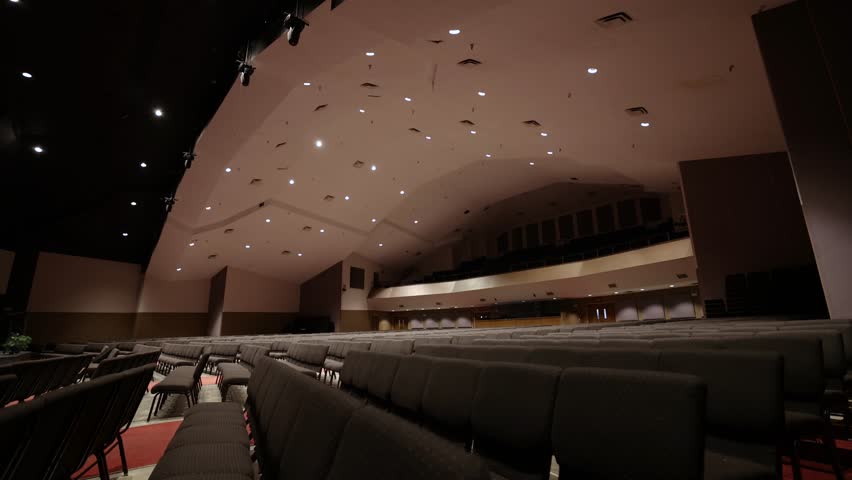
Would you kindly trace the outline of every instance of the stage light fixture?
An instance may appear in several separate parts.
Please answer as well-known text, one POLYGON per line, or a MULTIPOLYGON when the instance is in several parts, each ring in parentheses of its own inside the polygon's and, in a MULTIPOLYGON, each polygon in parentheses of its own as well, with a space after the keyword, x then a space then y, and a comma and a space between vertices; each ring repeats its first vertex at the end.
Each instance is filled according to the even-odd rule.
POLYGON ((240 80, 241 86, 249 86, 252 75, 256 69, 256 68, 244 61, 240 61, 240 64, 238 69, 240 80))
POLYGON ((187 170, 191 168, 192 164, 193 161, 196 156, 197 155, 192 152, 184 152, 183 154, 184 166, 187 170))

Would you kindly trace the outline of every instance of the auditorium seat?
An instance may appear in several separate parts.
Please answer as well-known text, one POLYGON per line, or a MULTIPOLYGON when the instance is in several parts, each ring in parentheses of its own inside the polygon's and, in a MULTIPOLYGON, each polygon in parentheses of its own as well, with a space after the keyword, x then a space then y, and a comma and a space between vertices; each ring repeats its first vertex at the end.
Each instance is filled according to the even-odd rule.
POLYGON ((396 375, 391 386, 390 401, 392 411, 406 418, 417 418, 421 412, 423 392, 432 367, 432 358, 421 355, 405 356, 399 359, 396 375))
POLYGON ((704 423, 706 392, 705 384, 698 377, 668 373, 597 369, 566 368, 560 375, 559 392, 582 392, 577 394, 559 394, 556 401, 552 431, 554 454, 560 467, 559 479, 586 478, 590 479, 677 480, 702 478, 704 443, 704 423), (654 434, 653 441, 648 441, 648 434, 654 434))
POLYGON ((239 352, 239 344, 233 343, 213 343, 207 346, 206 350, 209 355, 207 362, 203 371, 210 374, 215 374, 218 363, 234 363, 239 352))
POLYGON ((147 419, 149 422, 153 411, 155 416, 163 404, 168 398, 171 395, 183 396, 186 400, 187 409, 198 402, 201 385, 201 376, 210 356, 210 353, 202 353, 198 360, 194 366, 182 366, 176 368, 168 374, 165 379, 159 382, 150 389, 150 393, 154 394, 147 419))
POLYGON ((229 391, 232 386, 247 386, 252 372, 252 371, 261 357, 267 357, 269 349, 263 347, 255 346, 244 344, 240 346, 240 356, 239 363, 218 363, 217 385, 219 386, 222 402, 227 401, 229 391))
POLYGON ((470 448, 471 429, 470 420, 474 396, 476 392, 483 364, 478 362, 441 358, 433 361, 429 376, 423 390, 422 405, 422 417, 424 425, 445 438, 470 448))
POLYGON ((288 367, 292 368, 300 373, 317 379, 322 371, 329 347, 327 344, 316 344, 303 342, 291 344, 284 362, 288 367))

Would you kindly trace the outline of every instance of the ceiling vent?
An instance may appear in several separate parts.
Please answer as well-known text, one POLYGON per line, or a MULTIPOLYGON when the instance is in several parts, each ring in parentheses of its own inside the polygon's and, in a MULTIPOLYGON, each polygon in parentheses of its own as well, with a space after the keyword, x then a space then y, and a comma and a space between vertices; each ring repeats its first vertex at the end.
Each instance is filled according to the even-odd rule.
POLYGON ((228 228, 224 230, 225 235, 226 234, 229 234, 235 231, 234 230, 233 228, 228 228))
POLYGON ((336 198, 332 195, 326 195, 324 198, 325 201, 330 202, 334 200, 336 198))
POLYGON ((487 300, 484 298, 480 298, 479 302, 480 300, 480 302, 484 302, 487 300))
POLYGON ((421 251, 417 251, 415 254, 415 256, 421 256, 422 254, 422 252, 421 251))
POLYGON ((207 256, 208 260, 211 260, 217 258, 217 254, 212 254, 207 256))
POLYGON ((546 292, 546 296, 552 296, 550 297, 554 296, 554 292, 546 292))
POLYGON ((368 82, 365 82, 360 85, 361 87, 371 89, 379 88, 379 85, 368 82))
POLYGON ((262 184, 263 180, 260 178, 254 178, 250 181, 250 185, 252 185, 253 186, 262 184))
POLYGON ((442 302, 436 302, 434 303, 438 306, 441 306, 442 304, 442 302))
POLYGON ((638 107, 627 108, 625 111, 628 115, 633 116, 639 116, 648 115, 648 110, 644 107, 640 106, 636 106, 638 107))
POLYGON ((472 126, 476 124, 472 121, 465 119, 466 120, 461 120, 459 123, 470 126, 472 126))
POLYGON ((443 43, 443 40, 438 39, 436 40, 427 40, 430 42, 437 45, 443 43))
POLYGON ((291 253, 292 252, 288 250, 284 250, 280 253, 283 255, 290 255, 291 253))
POLYGON ((597 25, 603 28, 616 28, 632 22, 633 18, 628 14, 622 11, 608 15, 598 18, 595 22, 597 25))
POLYGON ((375 95, 371 94, 367 96, 370 98, 381 98, 381 95, 375 95))
POLYGON ((309 232, 313 229, 312 228, 311 226, 304 226, 302 229, 302 231, 309 232))
POLYGON ((274 148, 276 149, 287 144, 287 142, 286 141, 276 144, 274 148))
POLYGON ((399 308, 404 308, 404 305, 403 304, 399 304, 399 308))
POLYGON ((617 284, 615 283, 610 283, 609 285, 608 283, 608 288, 617 288, 617 284))
POLYGON ((358 160, 353 163, 353 167, 356 168, 361 168, 364 166, 364 162, 358 160))
POLYGON ((321 104, 323 105, 318 105, 314 110, 314 112, 316 112, 324 109, 329 106, 327 105, 329 104, 321 104))
POLYGON ((541 125, 538 121, 534 120, 528 120, 522 122, 525 126, 532 127, 540 127, 541 125))
POLYGON ((475 59, 469 58, 463 60, 458 62, 458 65, 469 66, 475 66, 480 65, 483 63, 475 59))
POLYGON ((421 133, 421 131, 419 129, 415 128, 411 127, 413 128, 409 128, 408 130, 413 133, 421 133))
POLYGON ((688 275, 684 273, 683 273, 676 274, 677 278, 680 279, 684 279, 688 278, 688 275))
POLYGON ((471 210, 467 209, 463 212, 465 215, 470 213, 470 211, 471 210))

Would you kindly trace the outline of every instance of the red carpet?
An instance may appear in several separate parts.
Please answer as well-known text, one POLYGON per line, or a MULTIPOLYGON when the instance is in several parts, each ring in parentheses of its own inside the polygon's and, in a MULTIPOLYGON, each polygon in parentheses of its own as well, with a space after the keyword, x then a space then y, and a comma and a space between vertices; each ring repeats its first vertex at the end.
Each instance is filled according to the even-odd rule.
MULTIPOLYGON (((830 464, 822 463, 815 461, 802 459, 801 462, 803 476, 803 480, 836 480, 830 464)), ((841 466, 844 470, 844 479, 852 480, 852 471, 850 471, 850 457, 852 454, 852 441, 837 439, 836 443, 841 466)), ((784 456, 783 473, 783 480, 793 480, 793 472, 788 458, 784 456)), ((811 445, 813 449, 820 450, 822 449, 816 445, 811 445)))
MULTIPOLYGON (((139 468, 156 464, 162 456, 166 447, 173 437, 175 432, 182 422, 178 421, 174 421, 135 427, 128 430, 123 436, 125 450, 129 469, 139 468)), ((107 456, 109 471, 113 473, 121 471, 121 462, 117 446, 107 456)), ((86 477, 97 477, 98 473, 96 465, 85 474, 86 477)), ((86 466, 95 462, 94 456, 87 460, 86 466)))

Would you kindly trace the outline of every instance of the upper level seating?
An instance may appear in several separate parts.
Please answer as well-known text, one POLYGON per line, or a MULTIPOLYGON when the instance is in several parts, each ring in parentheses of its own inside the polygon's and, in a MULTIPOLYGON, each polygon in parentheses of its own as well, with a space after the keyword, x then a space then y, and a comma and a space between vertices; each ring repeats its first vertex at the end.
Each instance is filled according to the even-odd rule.
POLYGON ((551 454, 561 459, 560 470, 582 478, 701 478, 704 446, 705 384, 694 376, 668 373, 567 368, 502 362, 494 362, 358 352, 352 352, 341 376, 343 389, 379 407, 396 413, 453 442, 459 452, 471 451, 486 461, 495 478, 522 479, 545 479, 549 477, 551 454), (612 432, 600 428, 618 424, 618 431, 630 431, 632 438, 626 443, 612 442, 612 432), (614 450, 624 461, 614 466, 606 454, 614 450), (676 455, 679 461, 672 465, 666 457, 676 455), (576 449, 576 443, 584 443, 584 449, 576 449), (656 450, 648 445, 662 446, 656 450))
POLYGON ((317 344, 300 342, 298 343, 293 343, 289 348, 287 356, 285 360, 285 365, 305 375, 311 376, 317 378, 322 369, 330 346, 326 344, 317 344))
POLYGON ((92 359, 92 355, 74 355, 10 363, 0 366, 0 375, 11 374, 15 375, 16 380, 14 384, 6 388, 5 397, 0 398, 0 406, 16 401, 21 402, 33 396, 38 396, 52 390, 72 384, 81 376, 92 359))
POLYGON ((175 368, 182 366, 194 366, 205 347, 206 346, 200 345, 167 343, 162 347, 162 351, 157 366, 157 372, 163 374, 167 374, 175 368))
POLYGON ((70 478, 73 473, 81 468, 89 455, 95 455, 102 478, 107 478, 105 452, 112 444, 119 441, 122 430, 130 423, 153 373, 154 365, 150 364, 120 373, 101 377, 95 380, 80 383, 46 394, 31 401, 0 409, 0 431, 15 433, 0 436, 0 463, 4 468, 4 478, 15 479, 70 478))

